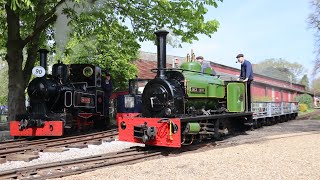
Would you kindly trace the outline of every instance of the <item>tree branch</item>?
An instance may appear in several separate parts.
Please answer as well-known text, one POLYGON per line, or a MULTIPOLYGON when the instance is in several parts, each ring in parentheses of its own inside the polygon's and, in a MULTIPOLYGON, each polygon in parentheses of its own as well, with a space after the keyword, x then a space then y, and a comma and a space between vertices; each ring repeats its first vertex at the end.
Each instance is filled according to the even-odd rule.
MULTIPOLYGON (((36 36, 42 32, 47 26, 56 21, 57 17, 55 14, 56 11, 59 6, 67 0, 62 0, 56 4, 48 13, 42 16, 38 16, 40 17, 36 20, 36 23, 34 27, 34 31, 27 37, 23 40, 23 44, 24 46, 35 38, 35 36, 36 36)), ((38 4, 41 6, 41 3, 38 4)))

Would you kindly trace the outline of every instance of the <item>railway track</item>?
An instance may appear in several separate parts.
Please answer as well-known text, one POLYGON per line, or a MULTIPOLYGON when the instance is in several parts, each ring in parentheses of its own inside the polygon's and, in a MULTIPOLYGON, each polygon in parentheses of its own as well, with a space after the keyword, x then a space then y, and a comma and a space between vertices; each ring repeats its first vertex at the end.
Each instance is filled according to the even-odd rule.
POLYGON ((10 141, 5 141, 0 144, 0 158, 5 158, 9 155, 14 154, 22 154, 35 151, 37 152, 41 152, 49 148, 70 147, 73 145, 79 145, 97 144, 102 143, 103 140, 114 140, 118 133, 116 128, 111 130, 83 135, 82 135, 66 137, 62 138, 52 139, 41 139, 29 141, 28 140, 10 141))
POLYGON ((148 150, 145 148, 137 147, 128 149, 117 152, 98 155, 68 160, 50 163, 33 166, 23 168, 19 168, 0 172, 0 179, 43 179, 56 178, 78 174, 85 172, 92 171, 102 167, 108 167, 118 165, 131 164, 135 163, 149 159, 161 156, 167 153, 163 150, 148 150))
POLYGON ((90 156, 69 160, 59 161, 51 163, 44 164, 8 170, 0 172, 0 179, 43 179, 56 178, 78 174, 95 170, 100 168, 113 166, 120 165, 132 164, 150 159, 155 158, 163 157, 165 155, 178 156, 184 153, 193 153, 201 151, 211 150, 213 148, 223 148, 245 144, 258 143, 271 140, 276 139, 290 138, 296 136, 306 136, 319 132, 311 132, 307 133, 286 135, 278 135, 264 139, 264 135, 256 138, 251 137, 257 135, 256 133, 249 137, 244 136, 240 139, 236 140, 227 138, 221 141, 210 142, 205 142, 191 146, 185 146, 180 149, 160 148, 153 147, 153 149, 148 149, 140 147, 136 147, 116 152, 92 156, 90 156))

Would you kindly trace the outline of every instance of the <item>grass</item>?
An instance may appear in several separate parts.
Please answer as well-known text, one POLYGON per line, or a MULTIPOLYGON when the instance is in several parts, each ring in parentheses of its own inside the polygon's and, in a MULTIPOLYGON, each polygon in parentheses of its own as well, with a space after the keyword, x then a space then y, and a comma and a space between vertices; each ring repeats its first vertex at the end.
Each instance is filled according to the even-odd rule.
POLYGON ((307 111, 303 112, 299 111, 298 114, 301 115, 306 115, 310 113, 312 113, 316 110, 313 108, 311 109, 307 109, 307 111))
POLYGON ((316 115, 318 116, 314 116, 313 115, 312 120, 320 120, 320 115, 316 115))

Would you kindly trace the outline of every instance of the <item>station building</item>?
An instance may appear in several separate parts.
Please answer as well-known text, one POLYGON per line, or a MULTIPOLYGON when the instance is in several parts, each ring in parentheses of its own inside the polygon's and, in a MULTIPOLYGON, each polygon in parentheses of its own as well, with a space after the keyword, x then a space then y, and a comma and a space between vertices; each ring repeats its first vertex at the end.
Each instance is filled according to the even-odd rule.
MULTIPOLYGON (((278 79, 273 78, 255 73, 254 74, 254 80, 251 85, 252 91, 251 89, 253 101, 267 101, 280 102, 282 101, 287 102, 294 101, 295 97, 301 94, 307 93, 313 96, 313 94, 307 91, 304 85, 294 83, 278 79)), ((134 62, 138 68, 138 78, 145 79, 150 79, 154 78, 156 74, 151 72, 151 69, 157 68, 157 53, 140 52, 140 58, 134 62)), ((240 69, 235 68, 212 62, 211 61, 211 66, 222 79, 229 80, 236 80, 240 73, 240 69)), ((175 56, 167 55, 167 68, 171 68, 175 65, 172 64, 177 63, 176 59, 178 59, 179 65, 185 61, 186 57, 179 57, 175 56)))

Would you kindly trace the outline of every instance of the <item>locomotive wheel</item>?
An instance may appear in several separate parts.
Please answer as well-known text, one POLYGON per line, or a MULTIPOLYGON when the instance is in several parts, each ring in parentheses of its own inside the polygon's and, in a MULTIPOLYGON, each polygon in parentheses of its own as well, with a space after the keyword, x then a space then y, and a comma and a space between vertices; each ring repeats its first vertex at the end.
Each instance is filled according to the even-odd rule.
POLYGON ((259 128, 258 121, 256 118, 253 122, 253 128, 255 129, 259 128))
POLYGON ((220 121, 218 118, 215 122, 214 129, 214 138, 217 140, 221 140, 221 135, 219 131, 220 121))
POLYGON ((259 120, 258 121, 258 128, 262 128, 263 124, 261 119, 259 120))
POLYGON ((13 139, 16 140, 20 139, 22 137, 18 136, 14 136, 13 139))
POLYGON ((94 127, 95 129, 106 130, 109 126, 110 122, 109 118, 101 117, 99 117, 95 119, 94 122, 94 127))

